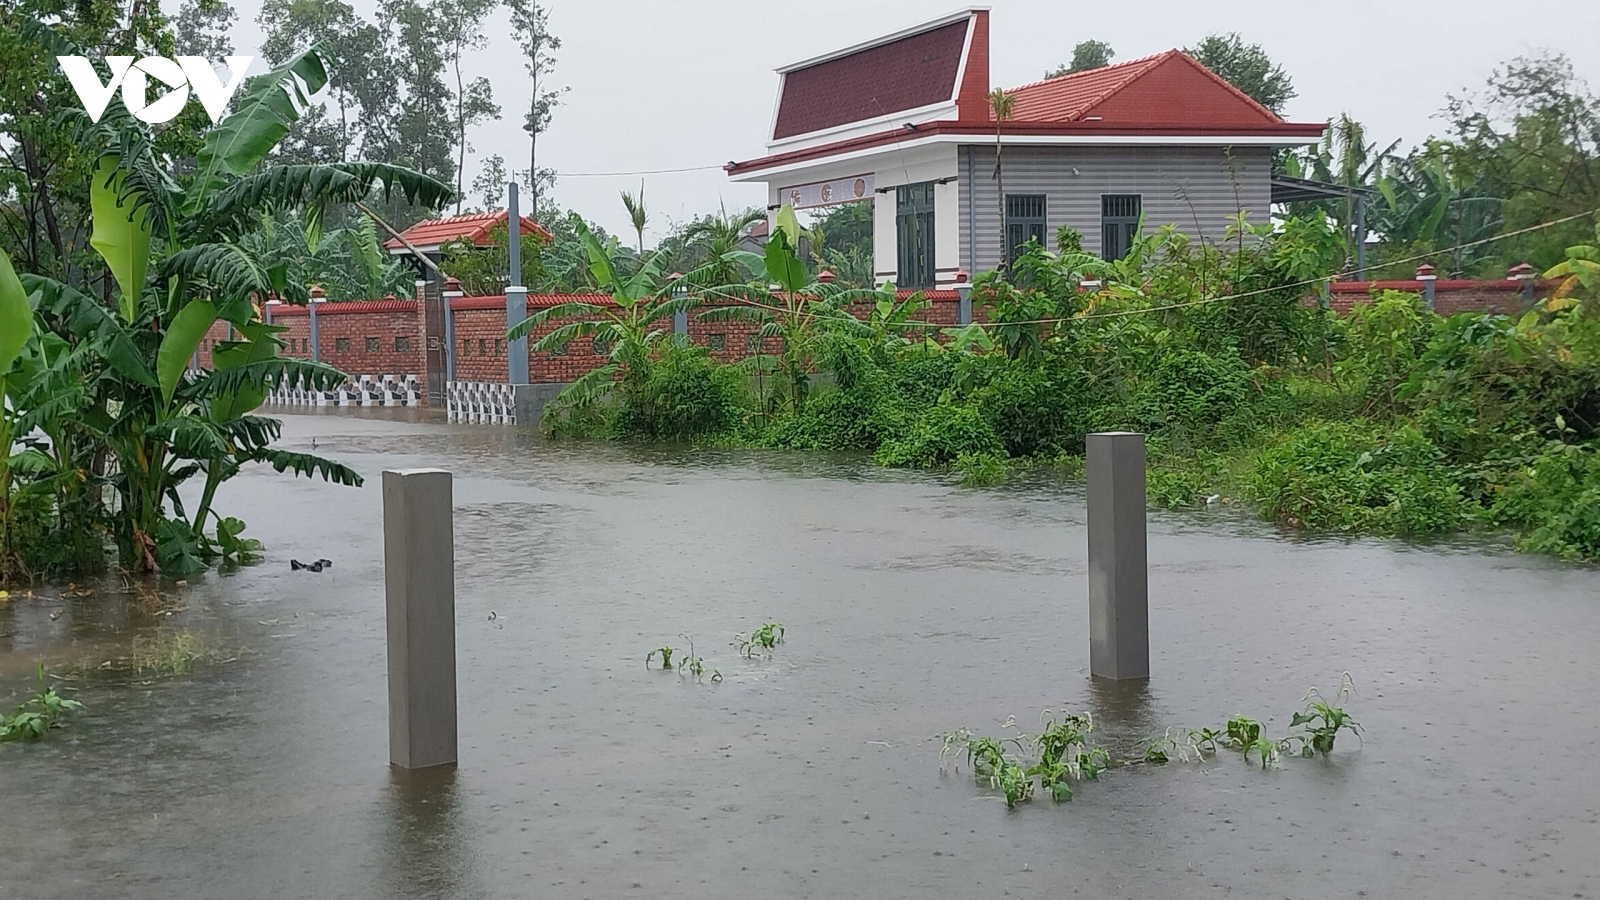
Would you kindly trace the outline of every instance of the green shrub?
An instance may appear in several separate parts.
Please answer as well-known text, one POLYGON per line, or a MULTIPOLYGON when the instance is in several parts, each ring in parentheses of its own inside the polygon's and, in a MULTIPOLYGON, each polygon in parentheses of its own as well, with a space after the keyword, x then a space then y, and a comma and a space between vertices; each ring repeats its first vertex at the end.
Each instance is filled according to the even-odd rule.
POLYGON ((976 409, 967 405, 942 404, 928 409, 913 422, 903 435, 886 441, 877 451, 875 458, 879 464, 894 467, 931 468, 949 464, 964 453, 975 454, 1003 454, 1003 443, 976 409))
POLYGON ((896 404, 883 392, 872 386, 858 384, 855 388, 818 391, 805 403, 798 414, 780 422, 771 429, 764 440, 767 445, 779 448, 801 450, 876 450, 888 436, 894 433, 903 418, 896 404))
POLYGON ((1064 450, 1082 452, 1085 431, 1082 374, 1062 365, 1039 365, 1013 361, 991 373, 987 383, 973 392, 972 399, 980 414, 1004 444, 1007 453, 1013 457, 1052 456, 1064 450))
POLYGON ((1214 356, 1194 351, 1180 351, 1162 356, 1150 378, 1142 384, 1137 402, 1139 416, 1146 431, 1159 432, 1176 447, 1185 448, 1206 444, 1224 419, 1240 411, 1250 394, 1255 393, 1249 384, 1252 368, 1232 352, 1214 356))
POLYGON ((1570 559, 1600 559, 1600 451, 1593 446, 1572 445, 1553 442, 1523 468, 1509 473, 1504 484, 1494 486, 1495 499, 1488 513, 1494 522, 1518 530, 1518 549, 1552 554, 1570 559))
POLYGON ((620 437, 670 441, 686 441, 724 433, 734 428, 742 419, 743 408, 740 402, 743 386, 736 369, 716 364, 702 347, 680 346, 668 349, 659 361, 652 363, 640 389, 620 393, 611 429, 620 437))
POLYGON ((1444 462, 1443 453, 1410 424, 1390 431, 1368 422, 1318 423, 1298 428, 1261 453, 1246 478, 1246 488, 1263 513, 1286 524, 1313 529, 1396 535, 1427 535, 1456 531, 1468 522, 1473 511, 1462 495, 1458 472, 1444 462))
POLYGON ((1209 483, 1204 473, 1189 467, 1177 468, 1163 467, 1149 467, 1147 474, 1147 504, 1170 509, 1188 508, 1199 505, 1208 492, 1209 483))
POLYGON ((966 452, 958 455, 953 464, 953 468, 961 474, 961 485, 976 487, 999 485, 1007 480, 1009 469, 1008 460, 998 454, 966 452))

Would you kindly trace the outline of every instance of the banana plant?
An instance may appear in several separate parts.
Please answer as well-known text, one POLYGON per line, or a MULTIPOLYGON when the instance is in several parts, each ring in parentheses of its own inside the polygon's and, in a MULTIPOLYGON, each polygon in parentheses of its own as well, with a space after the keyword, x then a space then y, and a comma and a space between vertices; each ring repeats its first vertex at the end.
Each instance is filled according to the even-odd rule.
POLYGON ((115 470, 104 476, 119 496, 112 527, 125 566, 180 575, 200 570, 219 556, 218 543, 240 546, 239 526, 213 510, 217 488, 249 462, 349 485, 360 485, 361 476, 336 462, 273 448, 280 424, 252 413, 276 387, 294 385, 325 391, 345 381, 344 374, 325 364, 280 357, 279 329, 262 322, 258 304, 271 296, 304 301, 308 287, 280 260, 253 250, 246 238, 266 214, 320 209, 365 198, 375 190, 401 193, 413 204, 438 207, 451 195, 447 185, 403 167, 370 162, 276 165, 266 159, 329 78, 316 47, 247 82, 233 111, 205 135, 193 161, 174 160, 156 152, 149 129, 116 102, 99 123, 78 120, 79 145, 100 158, 89 190, 94 214, 92 244, 105 261, 118 290, 115 312, 67 285, 34 275, 20 279, 42 323, 69 344, 72 352, 86 353, 84 381, 94 401, 77 416, 115 458, 115 470), (212 369, 195 371, 191 364, 202 340, 219 320, 228 322, 237 338, 214 347, 212 369), (194 477, 202 480, 199 503, 187 511, 177 489, 194 477), (206 535, 213 519, 221 530, 216 538, 206 535))
POLYGON ((854 288, 816 281, 796 252, 798 229, 792 209, 786 206, 779 214, 778 223, 761 256, 741 250, 726 255, 728 259, 765 276, 764 280, 718 286, 700 291, 702 301, 720 304, 697 315, 700 321, 715 322, 739 321, 755 323, 760 340, 777 339, 782 347, 777 356, 758 352, 740 363, 762 374, 775 373, 783 390, 781 401, 796 413, 804 403, 817 360, 831 334, 840 330, 855 331, 859 323, 847 310, 852 303, 883 300, 881 290, 854 288))
POLYGON ((1600 224, 1595 228, 1595 243, 1591 245, 1576 245, 1566 249, 1566 259, 1546 271, 1542 277, 1562 280, 1547 302, 1547 308, 1558 309, 1577 304, 1578 298, 1600 299, 1600 224))
POLYGON ((535 352, 562 352, 574 340, 588 336, 607 348, 607 362, 577 378, 556 399, 579 408, 597 402, 615 390, 636 391, 647 377, 651 357, 671 333, 671 316, 690 307, 690 297, 668 299, 663 295, 678 283, 663 284, 661 270, 664 254, 661 250, 642 259, 636 270, 624 275, 617 239, 612 236, 604 245, 575 213, 569 219, 587 255, 590 273, 602 292, 596 302, 570 301, 541 309, 507 330, 507 342, 518 340, 552 322, 561 323, 531 345, 535 352))

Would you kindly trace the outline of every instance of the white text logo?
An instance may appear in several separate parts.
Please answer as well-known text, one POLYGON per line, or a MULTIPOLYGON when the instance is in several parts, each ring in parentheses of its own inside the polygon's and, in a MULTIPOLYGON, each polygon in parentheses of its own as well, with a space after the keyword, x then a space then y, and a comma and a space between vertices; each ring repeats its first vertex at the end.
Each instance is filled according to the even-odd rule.
POLYGON ((230 79, 225 86, 210 63, 202 57, 184 56, 175 59, 152 57, 111 56, 104 58, 112 77, 108 83, 102 83, 90 60, 79 56, 57 56, 58 61, 91 119, 97 123, 120 86, 125 107, 137 118, 150 123, 166 122, 176 117, 187 103, 191 88, 214 124, 221 119, 228 103, 241 83, 253 57, 231 56, 226 59, 230 79), (148 102, 148 81, 153 78, 170 89, 152 102, 148 102))

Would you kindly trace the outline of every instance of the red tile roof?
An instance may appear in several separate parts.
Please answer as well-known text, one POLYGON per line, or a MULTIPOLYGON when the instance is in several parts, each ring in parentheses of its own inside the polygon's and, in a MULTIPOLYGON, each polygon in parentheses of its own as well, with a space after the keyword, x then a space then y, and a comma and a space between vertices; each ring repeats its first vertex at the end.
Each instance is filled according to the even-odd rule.
MULTIPOLYGON (((464 215, 418 222, 401 233, 405 240, 422 250, 436 249, 445 243, 459 239, 466 239, 478 246, 490 246, 489 234, 494 227, 504 225, 509 218, 506 209, 494 212, 464 215)), ((522 235, 535 235, 541 241, 552 240, 551 234, 525 216, 520 217, 522 235)), ((403 245, 399 240, 392 238, 383 245, 388 250, 402 249, 403 245)))
POLYGON ((1017 122, 1072 122, 1089 119, 1111 125, 1146 127, 1190 125, 1256 127, 1284 124, 1282 119, 1178 49, 1163 53, 1092 70, 1065 75, 1008 90, 1014 101, 1013 120, 1017 122))
POLYGON ((957 93, 957 79, 971 21, 968 17, 784 73, 772 138, 779 140, 930 105, 953 102, 957 93))

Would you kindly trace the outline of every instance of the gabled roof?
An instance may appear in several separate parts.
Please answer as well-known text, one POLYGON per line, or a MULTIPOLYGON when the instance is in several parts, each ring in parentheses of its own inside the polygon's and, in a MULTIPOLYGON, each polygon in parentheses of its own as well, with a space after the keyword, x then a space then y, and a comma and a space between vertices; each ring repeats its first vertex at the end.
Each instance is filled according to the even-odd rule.
MULTIPOLYGON (((494 212, 464 215, 418 222, 402 232, 402 236, 419 250, 429 252, 438 250, 443 244, 463 238, 480 247, 491 246, 490 233, 496 226, 504 226, 508 220, 508 212, 502 209, 494 212)), ((521 234, 534 236, 541 241, 550 241, 553 236, 526 216, 520 216, 521 234)), ((406 252, 401 241, 392 238, 383 245, 390 252, 401 253, 406 252)))
POLYGON ((1174 49, 1155 55, 1036 82, 1006 91, 1014 98, 1013 120, 1020 123, 1098 121, 1104 124, 1146 128, 1189 125, 1209 127, 1230 126, 1251 128, 1285 124, 1284 120, 1186 54, 1174 49))

